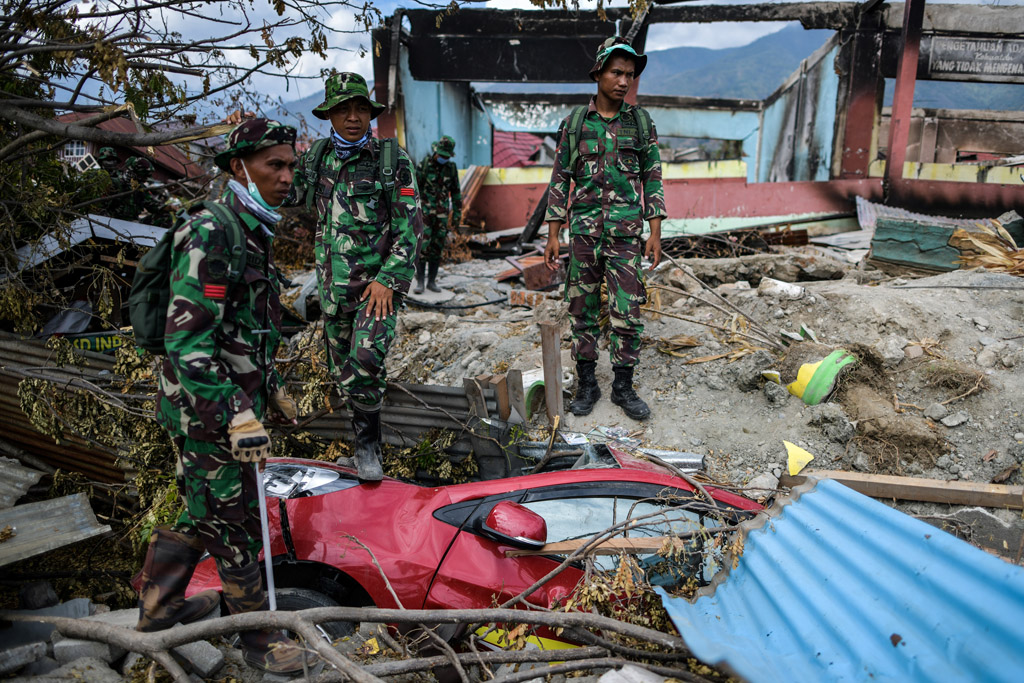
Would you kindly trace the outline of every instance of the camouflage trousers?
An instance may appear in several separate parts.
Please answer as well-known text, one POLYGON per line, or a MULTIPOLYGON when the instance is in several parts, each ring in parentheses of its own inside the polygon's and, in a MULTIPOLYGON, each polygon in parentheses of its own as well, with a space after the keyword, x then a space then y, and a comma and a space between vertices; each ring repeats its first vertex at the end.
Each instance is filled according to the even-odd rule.
POLYGON ((232 459, 227 442, 213 442, 177 437, 174 441, 179 453, 176 470, 177 487, 186 509, 175 526, 176 531, 192 531, 197 534, 205 548, 215 559, 220 570, 241 568, 255 563, 262 545, 258 501, 257 480, 254 466, 250 463, 241 463, 232 459))
POLYGON ((619 366, 634 366, 638 363, 643 327, 640 308, 647 300, 641 267, 641 241, 635 238, 614 238, 603 236, 571 235, 570 240, 570 256, 565 291, 572 322, 573 357, 577 360, 596 360, 598 356, 597 342, 600 335, 601 283, 605 282, 608 295, 608 310, 610 321, 610 355, 612 364, 619 366))
POLYGON ((420 258, 423 263, 437 262, 441 261, 446 241, 448 229, 448 213, 442 215, 424 212, 424 228, 420 251, 420 258))
MULTIPOLYGON (((343 395, 348 396, 361 410, 373 412, 381 408, 386 385, 385 359, 395 336, 397 317, 395 312, 378 321, 367 314, 368 299, 362 302, 355 310, 348 312, 339 311, 333 315, 324 315, 324 334, 330 371, 335 378, 343 395)), ((396 309, 399 301, 394 302, 396 309)))

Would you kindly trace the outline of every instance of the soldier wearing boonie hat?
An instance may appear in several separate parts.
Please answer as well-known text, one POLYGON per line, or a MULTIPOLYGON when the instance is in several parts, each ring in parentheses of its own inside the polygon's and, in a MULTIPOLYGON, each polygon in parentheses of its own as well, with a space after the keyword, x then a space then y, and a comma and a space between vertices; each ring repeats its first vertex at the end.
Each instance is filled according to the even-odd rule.
MULTIPOLYGON (((211 590, 185 600, 185 592, 202 552, 214 556, 223 589, 222 598, 231 614, 268 609, 258 557, 261 533, 258 509, 257 468, 270 452, 270 439, 262 423, 265 418, 285 424, 296 422, 296 407, 275 367, 274 355, 281 338, 280 281, 273 257, 273 227, 280 218, 276 211, 290 191, 295 161, 295 129, 267 119, 251 119, 234 128, 226 138, 227 148, 216 156, 215 164, 230 175, 227 187, 218 201, 200 204, 174 232, 171 254, 170 300, 165 331, 165 355, 159 377, 156 420, 168 431, 178 453, 175 481, 186 510, 173 527, 154 530, 141 575, 139 631, 155 631, 197 619, 217 606, 218 596, 211 590), (246 256, 241 273, 231 272, 238 239, 244 239, 246 256)), ((313 662, 303 649, 279 630, 248 630, 238 634, 247 663, 276 674, 295 674, 313 662)))
POLYGON ((413 291, 418 294, 424 292, 424 275, 428 274, 426 288, 434 292, 440 292, 436 279, 446 240, 450 213, 452 225, 456 227, 461 224, 462 212, 462 200, 457 168, 451 160, 454 154, 455 142, 451 136, 445 135, 431 145, 431 153, 424 157, 417 167, 417 182, 421 198, 420 204, 425 223, 419 258, 416 267, 416 285, 413 291))
POLYGON ((303 205, 318 218, 314 244, 320 299, 329 367, 353 410, 354 454, 360 480, 377 481, 383 477, 381 446, 380 411, 386 385, 385 359, 395 335, 397 305, 408 290, 414 271, 417 242, 421 228, 417 210, 417 192, 412 163, 395 139, 374 139, 369 124, 386 109, 371 98, 365 79, 357 73, 335 73, 326 80, 324 101, 312 110, 315 117, 332 122, 331 136, 318 141, 301 157, 289 203, 303 205))
POLYGON ((656 266, 660 260, 660 231, 662 218, 666 216, 657 134, 648 112, 624 100, 648 60, 620 38, 609 38, 598 47, 590 74, 599 90, 588 106, 579 106, 560 124, 546 217, 550 229, 544 257, 551 270, 559 268, 559 232, 567 220, 569 224, 569 260, 565 292, 572 321, 573 351, 580 383, 569 410, 579 417, 590 413, 601 395, 596 377, 602 281, 607 285, 610 320, 610 352, 613 374, 611 399, 632 419, 647 419, 651 410, 633 389, 633 371, 639 360, 643 327, 640 306, 647 301, 641 266, 642 251, 656 266), (643 221, 649 221, 650 237, 642 248, 643 221))

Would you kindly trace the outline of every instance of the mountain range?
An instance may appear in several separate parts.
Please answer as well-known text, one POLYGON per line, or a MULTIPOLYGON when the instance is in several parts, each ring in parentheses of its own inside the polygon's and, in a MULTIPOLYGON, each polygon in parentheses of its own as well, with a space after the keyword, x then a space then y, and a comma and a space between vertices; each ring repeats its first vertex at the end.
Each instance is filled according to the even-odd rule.
MULTIPOLYGON (((823 45, 834 33, 827 30, 806 30, 796 23, 741 47, 719 49, 683 47, 647 52, 648 64, 640 80, 640 94, 726 98, 764 99, 777 89, 799 66, 801 61, 823 45)), ((1014 111, 1024 110, 1024 84, 967 83, 950 81, 917 81, 914 106, 932 108, 1009 110, 1014 111)), ((594 93, 594 85, 586 83, 473 83, 479 92, 542 93, 594 93)), ((303 114, 311 133, 327 134, 328 126, 308 113, 321 101, 321 95, 315 94, 283 105, 274 115, 293 125, 299 125, 298 116, 303 114)), ((890 105, 894 82, 888 78, 885 90, 885 103, 890 105)), ((722 31, 728 31, 728 24, 722 24, 722 31)))

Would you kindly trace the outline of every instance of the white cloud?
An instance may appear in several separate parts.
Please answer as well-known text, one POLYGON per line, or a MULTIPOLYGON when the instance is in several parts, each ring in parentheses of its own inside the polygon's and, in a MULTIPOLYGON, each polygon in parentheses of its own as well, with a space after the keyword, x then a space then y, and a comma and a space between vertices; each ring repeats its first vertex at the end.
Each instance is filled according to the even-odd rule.
POLYGON ((681 47, 702 47, 714 49, 732 48, 746 45, 762 37, 776 32, 786 27, 788 22, 725 22, 698 24, 662 23, 650 25, 645 50, 650 51, 681 47))

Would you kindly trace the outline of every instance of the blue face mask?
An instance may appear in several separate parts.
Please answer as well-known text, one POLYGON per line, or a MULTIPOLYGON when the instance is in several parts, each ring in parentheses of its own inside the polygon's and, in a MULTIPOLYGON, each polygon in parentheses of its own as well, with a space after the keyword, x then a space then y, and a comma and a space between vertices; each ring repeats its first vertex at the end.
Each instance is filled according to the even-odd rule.
POLYGON ((245 166, 244 161, 242 161, 242 167, 247 179, 247 190, 249 195, 261 206, 269 211, 275 211, 282 205, 273 206, 266 202, 262 197, 257 186, 251 179, 245 166))
POLYGON ((443 157, 437 154, 436 158, 438 163, 443 164, 447 164, 450 160, 450 158, 443 157))

